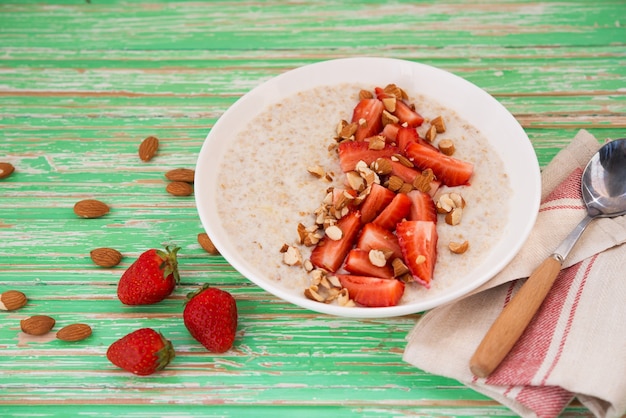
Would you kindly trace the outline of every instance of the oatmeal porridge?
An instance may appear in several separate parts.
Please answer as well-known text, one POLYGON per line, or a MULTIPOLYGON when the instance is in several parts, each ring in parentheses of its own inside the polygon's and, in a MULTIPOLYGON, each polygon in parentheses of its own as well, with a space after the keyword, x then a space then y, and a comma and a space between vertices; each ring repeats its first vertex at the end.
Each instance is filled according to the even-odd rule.
MULTIPOLYGON (((310 275, 304 269, 286 265, 280 252, 284 245, 296 246, 307 260, 313 247, 298 245, 297 224, 312 225, 315 219, 314 213, 330 187, 345 187, 346 178, 339 165, 336 148, 336 126, 340 120, 350 120, 361 89, 371 90, 371 86, 344 84, 337 86, 326 86, 300 92, 264 109, 247 125, 234 135, 220 167, 220 196, 218 215, 233 244, 245 257, 248 263, 281 286, 299 294, 310 285, 310 275), (317 166, 330 175, 317 178, 306 169, 317 166)), ((426 120, 417 130, 425 138, 432 119, 440 115, 445 122, 445 131, 436 137, 434 144, 445 139, 452 139, 455 149, 454 158, 473 163, 474 171, 468 186, 441 187, 435 196, 451 192, 461 193, 466 203, 460 225, 450 226, 441 217, 437 225, 438 240, 436 265, 430 290, 414 282, 407 285, 400 304, 418 300, 428 292, 435 293, 453 286, 482 261, 503 235, 508 216, 509 183, 504 165, 480 132, 452 111, 441 106, 432 98, 409 94, 409 101, 426 120), (470 243, 469 250, 462 254, 454 254, 447 248, 450 241, 470 243)))

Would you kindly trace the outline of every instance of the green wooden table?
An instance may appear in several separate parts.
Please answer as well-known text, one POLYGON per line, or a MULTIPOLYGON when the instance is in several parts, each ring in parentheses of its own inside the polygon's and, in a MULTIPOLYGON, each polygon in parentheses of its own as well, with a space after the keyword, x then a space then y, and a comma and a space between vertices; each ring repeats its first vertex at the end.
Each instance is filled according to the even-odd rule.
MULTIPOLYGON (((147 417, 160 416, 364 416, 512 416, 510 410, 448 378, 430 375, 405 364, 401 359, 406 335, 421 315, 377 320, 344 319, 313 313, 282 301, 251 284, 219 256, 210 256, 199 247, 195 238, 202 229, 192 196, 176 198, 166 193, 164 173, 172 168, 193 168, 203 140, 217 119, 236 99, 260 83, 287 70, 321 60, 362 55, 400 58, 434 65, 463 77, 490 92, 514 114, 530 137, 542 166, 583 127, 600 139, 626 136, 626 5, 623 0, 561 2, 505 1, 316 1, 131 2, 96 0, 0 1, 0 162, 10 162, 17 170, 0 182, 0 292, 15 288, 27 294, 30 303, 18 311, 0 313, 0 416, 65 416, 83 415, 147 417), (237 299, 241 321, 234 349, 222 355, 210 354, 191 338, 182 323, 182 304, 186 293, 207 282, 231 292, 237 299), (167 243, 179 244, 182 282, 173 295, 160 304, 141 307, 124 307, 116 297, 116 284, 123 270, 144 250, 167 243), (178 356, 165 371, 149 377, 138 378, 112 366, 103 355, 112 341, 143 325, 158 329, 174 342, 178 356), (77 321, 92 325, 93 336, 72 344, 54 339, 54 333, 35 338, 20 333, 19 320, 38 313, 55 317, 58 328, 77 321), (79 219, 72 211, 73 204, 89 197, 109 203, 112 211, 102 219, 79 219), (104 245, 123 252, 122 264, 109 270, 93 265, 88 252, 104 245), (136 147, 149 134, 162 140, 158 156, 147 164, 139 160, 136 147)), ((584 416, 588 412, 575 401, 562 416, 584 416)))

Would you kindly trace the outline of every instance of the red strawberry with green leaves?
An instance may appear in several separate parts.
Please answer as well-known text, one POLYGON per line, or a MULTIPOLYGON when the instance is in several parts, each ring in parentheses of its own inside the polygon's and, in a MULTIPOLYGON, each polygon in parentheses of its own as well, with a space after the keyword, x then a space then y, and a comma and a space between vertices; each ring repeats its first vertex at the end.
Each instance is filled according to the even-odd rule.
POLYGON ((402 250, 404 263, 407 265, 414 280, 428 288, 432 279, 437 256, 437 246, 438 236, 435 223, 428 221, 403 221, 396 226, 396 233, 400 246, 402 250))
POLYGON ((107 359, 115 365, 134 374, 143 376, 152 374, 166 367, 175 356, 175 352, 171 342, 165 338, 162 334, 150 328, 143 328, 132 332, 111 344, 106 353, 107 359))
POLYGON ((201 289, 188 295, 188 300, 185 305, 183 316, 184 324, 193 338, 199 342, 208 350, 214 353, 222 353, 228 351, 234 343, 238 322, 238 315, 236 301, 230 293, 205 284, 201 289))
POLYGON ((355 133, 355 141, 361 141, 367 138, 376 135, 382 130, 382 121, 381 117, 384 109, 383 103, 379 100, 375 98, 371 98, 367 99, 363 99, 357 104, 353 110, 352 122, 357 123, 358 127, 355 133))
POLYGON ((396 279, 388 279, 366 276, 338 274, 337 277, 340 281, 341 285, 348 290, 350 298, 360 305, 371 307, 385 307, 397 305, 403 295, 405 287, 404 283, 396 279))
POLYGON ((150 249, 141 254, 135 262, 123 273, 118 284, 117 293, 121 302, 127 305, 137 305, 154 304, 164 299, 171 294, 179 280, 177 253, 180 248, 176 247, 172 249, 166 246, 165 250, 150 249))
POLYGON ((419 169, 424 170, 430 168, 433 172, 438 180, 449 187, 464 185, 468 184, 473 172, 473 164, 453 157, 447 156, 439 151, 418 143, 410 143, 405 150, 406 157, 410 159, 419 169))

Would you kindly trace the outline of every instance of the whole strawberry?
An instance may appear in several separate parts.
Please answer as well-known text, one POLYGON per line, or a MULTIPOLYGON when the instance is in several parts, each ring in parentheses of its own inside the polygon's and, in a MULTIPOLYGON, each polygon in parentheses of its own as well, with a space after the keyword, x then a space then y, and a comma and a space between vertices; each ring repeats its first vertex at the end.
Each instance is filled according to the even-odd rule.
POLYGON ((238 319, 236 302, 231 293, 206 285, 198 291, 188 295, 188 300, 184 308, 183 317, 184 323, 191 335, 211 352, 220 353, 226 352, 232 347, 235 337, 238 319))
POLYGON ((165 338, 162 334, 150 328, 143 328, 132 332, 111 344, 108 349, 106 355, 110 362, 119 367, 137 375, 149 375, 166 367, 175 356, 175 353, 171 342, 165 338))
POLYGON ((118 284, 117 294, 121 302, 128 305, 140 305, 157 303, 171 294, 180 279, 178 271, 177 253, 180 248, 176 247, 171 250, 166 246, 165 251, 153 249, 148 250, 141 254, 135 262, 123 273, 118 284))

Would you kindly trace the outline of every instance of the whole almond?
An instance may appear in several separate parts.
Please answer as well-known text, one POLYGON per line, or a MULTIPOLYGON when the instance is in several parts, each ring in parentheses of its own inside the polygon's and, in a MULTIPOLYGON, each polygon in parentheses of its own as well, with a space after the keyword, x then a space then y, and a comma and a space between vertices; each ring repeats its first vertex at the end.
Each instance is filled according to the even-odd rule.
POLYGON ((142 161, 147 162, 151 160, 155 156, 159 146, 159 142, 157 138, 153 136, 149 136, 143 140, 140 145, 138 151, 139 156, 142 161))
POLYGON ((90 252, 90 256, 93 262, 97 265, 103 267, 111 267, 115 266, 120 263, 122 258, 122 254, 118 251, 112 248, 104 247, 100 248, 96 248, 90 252))
POLYGON ((26 305, 27 301, 25 294, 19 291, 13 290, 9 290, 0 294, 0 310, 11 311, 16 310, 26 305))
POLYGON ((55 323, 55 319, 49 316, 43 315, 35 315, 24 319, 20 321, 20 326, 22 331, 27 334, 34 335, 43 335, 47 333, 54 327, 55 323))
POLYGON ((191 169, 182 168, 178 168, 169 171, 164 174, 166 178, 171 181, 178 181, 190 183, 194 183, 195 171, 191 169))
POLYGON ((197 237, 198 242, 203 249, 210 254, 215 255, 219 255, 219 252, 209 237, 207 233, 199 233, 197 237))
POLYGON ((82 340, 90 336, 92 332, 91 326, 81 323, 76 323, 74 324, 68 325, 59 330, 56 334, 56 338, 64 341, 77 341, 82 340))
POLYGON ((10 163, 4 162, 0 162, 0 179, 4 179, 10 175, 14 172, 14 166, 10 163))
POLYGON ((175 181, 168 184, 166 188, 167 192, 175 196, 190 196, 193 192, 193 187, 188 183, 180 181, 175 181))
POLYGON ((84 218, 97 218, 103 216, 108 213, 110 209, 108 205, 98 200, 92 199, 86 199, 76 203, 74 206, 74 213, 78 216, 84 218))

